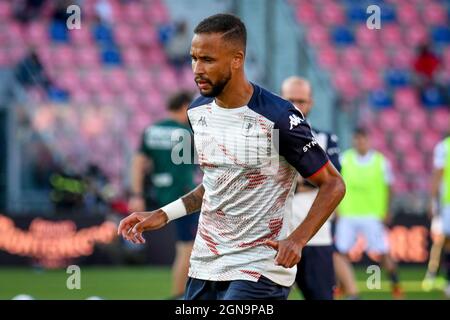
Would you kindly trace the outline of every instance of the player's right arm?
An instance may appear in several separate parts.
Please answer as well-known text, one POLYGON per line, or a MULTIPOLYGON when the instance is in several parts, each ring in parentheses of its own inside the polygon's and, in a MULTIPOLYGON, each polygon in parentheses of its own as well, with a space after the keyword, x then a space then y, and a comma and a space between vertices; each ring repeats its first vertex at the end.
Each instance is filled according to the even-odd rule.
POLYGON ((119 225, 118 232, 123 238, 134 243, 145 243, 145 239, 141 236, 144 231, 156 230, 166 225, 170 221, 195 212, 199 211, 203 202, 204 188, 202 183, 193 190, 179 199, 157 210, 148 212, 135 212, 122 220, 119 225))
POLYGON ((434 150, 433 169, 431 181, 431 187, 429 207, 428 213, 430 217, 434 216, 438 214, 438 208, 440 188, 442 183, 446 156, 446 152, 450 152, 447 150, 445 150, 445 145, 441 142, 436 146, 434 150))

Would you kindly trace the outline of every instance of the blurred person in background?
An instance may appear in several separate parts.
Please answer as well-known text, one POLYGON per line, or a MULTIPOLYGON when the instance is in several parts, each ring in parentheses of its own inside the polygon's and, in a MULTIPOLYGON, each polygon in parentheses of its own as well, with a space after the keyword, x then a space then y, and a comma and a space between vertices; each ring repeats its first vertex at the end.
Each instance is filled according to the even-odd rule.
POLYGON ((52 86, 52 83, 47 74, 41 62, 37 53, 34 48, 30 48, 28 54, 21 60, 18 63, 15 67, 14 72, 17 80, 25 87, 29 87, 39 85, 48 92, 52 86))
MULTIPOLYGON (((302 250, 302 257, 297 266, 296 283, 306 300, 332 300, 335 281, 333 262, 333 242, 331 230, 331 223, 328 219, 315 235, 302 250)), ((281 92, 282 97, 292 103, 296 108, 300 110, 307 119, 310 112, 313 106, 312 89, 310 83, 305 79, 293 76, 288 78, 282 83, 281 92)), ((318 188, 310 183, 299 175, 299 179, 295 195, 292 202, 293 208, 292 225, 296 226, 305 219, 318 192, 318 188)), ((323 131, 312 128, 312 132, 315 138, 326 153, 331 161, 338 171, 340 171, 338 139, 336 135, 323 131)))
POLYGON ((356 242, 358 234, 363 234, 367 244, 367 252, 373 255, 387 271, 392 285, 392 296, 397 299, 404 298, 399 282, 396 264, 389 254, 388 240, 383 222, 387 227, 391 222, 390 202, 392 197, 390 187, 393 182, 393 175, 389 161, 380 153, 372 149, 367 130, 358 127, 353 134, 353 148, 344 152, 341 159, 341 173, 347 186, 347 193, 337 210, 336 241, 340 264, 344 265, 337 269, 347 273, 337 277, 344 280, 342 284, 348 288, 344 288, 350 299, 357 298, 359 294, 348 254, 356 242))
POLYGON ((14 1, 13 12, 14 10, 14 17, 19 21, 25 24, 33 20, 37 20, 40 16, 41 10, 46 0, 24 0, 20 1, 14 1))
POLYGON ((165 44, 165 50, 169 59, 170 63, 175 67, 177 71, 181 71, 183 67, 190 63, 190 59, 189 52, 191 44, 191 36, 188 29, 188 25, 186 21, 176 21, 174 28, 174 33, 170 36, 165 44))
MULTIPOLYGON (((153 192, 157 207, 163 206, 177 199, 191 190, 195 187, 194 181, 195 167, 193 161, 189 164, 175 164, 172 159, 172 152, 174 145, 180 141, 173 141, 173 135, 178 133, 189 134, 189 137, 183 137, 183 143, 190 143, 188 147, 193 152, 191 130, 188 124, 187 109, 193 98, 188 92, 181 92, 172 96, 168 102, 169 117, 148 127, 143 134, 141 145, 133 160, 132 167, 132 194, 129 204, 129 212, 138 212, 155 208, 149 208, 145 201, 144 178, 149 172, 153 188, 153 192)), ((197 213, 175 220, 176 234, 176 255, 172 271, 172 293, 174 298, 181 298, 184 293, 188 273, 190 256, 197 229, 199 213, 197 213)))
POLYGON ((447 273, 447 281, 449 281, 444 291, 445 295, 450 299, 450 134, 445 139, 438 143, 434 151, 433 171, 431 189, 430 211, 433 216, 440 214, 442 221, 442 229, 445 236, 444 245, 444 261, 447 273))

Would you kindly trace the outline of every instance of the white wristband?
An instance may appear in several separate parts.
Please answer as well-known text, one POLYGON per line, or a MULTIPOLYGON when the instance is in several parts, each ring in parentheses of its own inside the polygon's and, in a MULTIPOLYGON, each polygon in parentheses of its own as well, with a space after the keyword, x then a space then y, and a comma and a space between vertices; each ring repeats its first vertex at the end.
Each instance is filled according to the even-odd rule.
POLYGON ((168 222, 177 219, 186 215, 187 215, 187 212, 184 204, 182 200, 183 199, 179 199, 173 202, 172 202, 161 208, 167 215, 168 217, 168 222))

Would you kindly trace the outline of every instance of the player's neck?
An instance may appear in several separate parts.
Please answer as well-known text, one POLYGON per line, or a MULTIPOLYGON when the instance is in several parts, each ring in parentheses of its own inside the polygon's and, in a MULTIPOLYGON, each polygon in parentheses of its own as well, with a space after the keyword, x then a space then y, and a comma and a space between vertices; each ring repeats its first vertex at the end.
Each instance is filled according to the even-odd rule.
POLYGON ((223 90, 222 93, 215 98, 215 101, 217 105, 223 108, 236 108, 241 107, 247 105, 251 98, 254 90, 253 85, 244 77, 234 80, 230 80, 223 90))

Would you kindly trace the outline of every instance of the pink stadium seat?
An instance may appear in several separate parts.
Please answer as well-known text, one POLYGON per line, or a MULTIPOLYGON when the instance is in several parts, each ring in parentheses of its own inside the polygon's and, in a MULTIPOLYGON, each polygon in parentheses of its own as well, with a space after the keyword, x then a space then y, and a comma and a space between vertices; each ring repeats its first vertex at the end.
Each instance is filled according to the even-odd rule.
POLYGON ((102 90, 97 92, 97 101, 98 101, 100 105, 113 105, 116 103, 115 98, 115 96, 108 90, 102 90))
POLYGON ((363 90, 375 90, 380 88, 384 85, 383 84, 382 80, 378 71, 377 72, 378 69, 370 67, 370 68, 360 70, 359 78, 358 82, 359 84, 363 90))
POLYGON ((129 46, 135 46, 136 44, 134 40, 134 32, 130 25, 129 24, 125 22, 120 22, 122 23, 117 23, 114 28, 114 35, 116 40, 119 45, 123 47, 125 51, 131 47, 129 46))
POLYGON ((389 59, 384 48, 380 47, 373 47, 375 48, 368 49, 366 50, 365 55, 365 64, 376 70, 381 70, 379 71, 386 69, 388 66, 389 59))
POLYGON ((386 109, 388 110, 381 110, 379 113, 378 121, 378 125, 382 128, 389 131, 393 131, 399 128, 400 128, 401 121, 399 113, 395 110, 391 109, 386 109))
POLYGON ((49 42, 50 42, 48 34, 48 24, 41 21, 39 22, 33 22, 29 24, 25 34, 27 42, 31 45, 44 46, 48 46, 49 42))
POLYGON ((423 10, 422 14, 423 18, 423 21, 429 25, 435 26, 438 25, 446 25, 447 23, 447 12, 446 7, 437 2, 430 2, 423 6, 423 10))
POLYGON ((147 3, 146 14, 147 17, 149 17, 149 21, 155 25, 159 25, 165 23, 167 23, 170 19, 169 20, 169 15, 165 6, 164 3, 158 0, 156 0, 151 3, 147 3))
POLYGON ((414 136, 409 130, 401 128, 402 127, 397 127, 394 131, 392 138, 392 146, 397 150, 405 154, 410 152, 414 149, 415 145, 415 141, 414 136))
POLYGON ((419 136, 420 144, 420 148, 426 152, 432 152, 434 148, 437 144, 442 138, 442 136, 438 133, 430 129, 425 131, 419 136))
POLYGON ((88 47, 83 47, 78 49, 76 55, 76 59, 79 61, 77 61, 81 67, 87 68, 91 69, 100 66, 100 60, 99 53, 96 48, 95 46, 86 46, 88 47))
POLYGON ((380 43, 382 46, 395 47, 396 47, 403 43, 403 39, 402 34, 400 28, 398 24, 388 24, 382 27, 383 32, 380 33, 380 43))
POLYGON ((416 24, 419 19, 419 15, 418 14, 415 6, 411 4, 405 3, 396 11, 397 13, 397 18, 399 22, 403 25, 408 26, 408 27, 414 25, 412 24, 416 24))
POLYGON ((321 14, 318 16, 320 17, 323 24, 330 27, 338 25, 342 25, 346 23, 346 17, 343 10, 342 6, 334 2, 328 2, 324 5, 323 5, 321 11, 320 9, 321 14))
POLYGON ((347 70, 341 69, 336 71, 332 76, 333 83, 337 90, 342 94, 342 98, 346 100, 350 100, 355 98, 359 95, 360 91, 353 78, 351 74, 347 70))
POLYGON ((138 48, 134 47, 130 47, 132 48, 128 48, 124 49, 122 54, 125 62, 126 66, 133 68, 138 68, 142 66, 143 64, 143 58, 141 52, 138 48))
POLYGON ((26 47, 24 46, 20 46, 17 45, 9 47, 9 55, 10 63, 15 64, 19 62, 25 56, 26 52, 26 47))
POLYGON ((167 60, 165 52, 159 46, 155 46, 152 48, 147 49, 149 50, 145 50, 143 55, 145 63, 151 64, 154 65, 159 65, 166 64, 166 60, 167 60))
POLYGON ((415 109, 405 110, 406 112, 404 118, 403 124, 403 128, 405 128, 411 131, 412 132, 420 132, 424 130, 427 126, 427 124, 428 120, 426 112, 421 108, 419 109, 415 109))
POLYGON ((378 33, 373 30, 368 29, 366 25, 364 24, 365 25, 360 25, 356 27, 355 35, 356 41, 357 44, 363 47, 371 48, 375 48, 379 43, 378 33))
POLYGON ((443 48, 442 57, 442 61, 444 65, 447 69, 450 69, 450 46, 446 46, 448 47, 443 48))
POLYGON ((70 31, 70 35, 72 43, 78 46, 86 46, 92 44, 93 41, 91 33, 91 27, 89 23, 85 21, 81 29, 75 29, 70 31))
POLYGON ((92 99, 90 96, 89 92, 81 88, 78 89, 73 91, 71 91, 71 98, 74 103, 80 105, 86 105, 93 100, 92 99))
POLYGON ((328 70, 332 70, 336 69, 339 64, 338 63, 338 56, 334 48, 330 47, 329 47, 321 49, 318 53, 318 61, 319 65, 328 70))
POLYGON ((131 89, 130 90, 126 90, 120 95, 122 102, 126 107, 130 108, 130 111, 136 110, 137 109, 140 102, 140 100, 139 96, 135 90, 131 89))
POLYGON ((74 65, 74 58, 75 60, 73 47, 69 45, 58 45, 53 48, 52 53, 52 63, 58 68, 69 68, 69 67, 74 65))
POLYGON ((128 75, 126 73, 123 69, 113 69, 104 74, 104 80, 107 84, 112 92, 120 93, 123 90, 129 85, 128 75))
POLYGON ((98 93, 99 91, 106 90, 106 86, 102 73, 98 72, 94 72, 94 70, 92 70, 87 74, 85 76, 82 80, 85 90, 95 93, 98 93))
POLYGON ((157 36, 155 30, 147 24, 142 24, 142 26, 136 30, 132 32, 135 43, 139 45, 148 46, 152 46, 157 44, 158 42, 157 36))
POLYGON ((297 6, 296 13, 297 18, 299 22, 306 25, 310 25, 317 21, 317 18, 314 6, 312 3, 305 3, 302 5, 297 6))
POLYGON ((58 82, 58 86, 59 85, 63 88, 68 90, 71 92, 73 92, 80 89, 82 86, 78 73, 71 70, 67 71, 62 73, 61 73, 56 74, 57 78, 53 79, 58 82))
POLYGON ((7 42, 3 45, 8 45, 25 46, 25 42, 23 29, 22 25, 16 22, 10 22, 9 24, 8 22, 7 32, 3 33, 6 37, 7 42))
POLYGON ((404 46, 400 46, 391 51, 389 66, 393 68, 410 69, 413 63, 415 56, 413 49, 410 47, 404 46))
POLYGON ((152 78, 151 74, 147 71, 143 70, 139 71, 138 71, 131 75, 130 80, 130 85, 138 91, 143 93, 148 92, 149 89, 152 88, 153 84, 152 78))
POLYGON ((307 39, 308 43, 314 47, 318 47, 321 48, 329 44, 329 34, 328 30, 324 27, 320 25, 315 25, 308 28, 307 33, 307 39))
POLYGON ((144 8, 142 3, 136 2, 129 2, 123 6, 124 14, 125 12, 125 17, 126 21, 132 24, 139 23, 145 21, 146 18, 144 8))
POLYGON ((399 109, 404 110, 408 110, 417 108, 420 104, 417 93, 413 88, 400 88, 402 89, 397 89, 394 93, 394 105, 399 109))
POLYGON ((415 23, 407 26, 404 30, 404 36, 406 40, 406 44, 411 48, 417 47, 418 46, 424 43, 429 39, 428 30, 425 25, 420 23, 415 23))
POLYGON ((448 108, 442 107, 444 108, 439 108, 432 111, 431 112, 430 121, 429 125, 436 130, 441 133, 444 134, 448 133, 450 130, 450 112, 448 108))
POLYGON ((354 46, 351 47, 343 48, 341 52, 340 53, 340 64, 347 68, 355 69, 359 69, 362 67, 363 63, 363 56, 359 48, 354 46))

